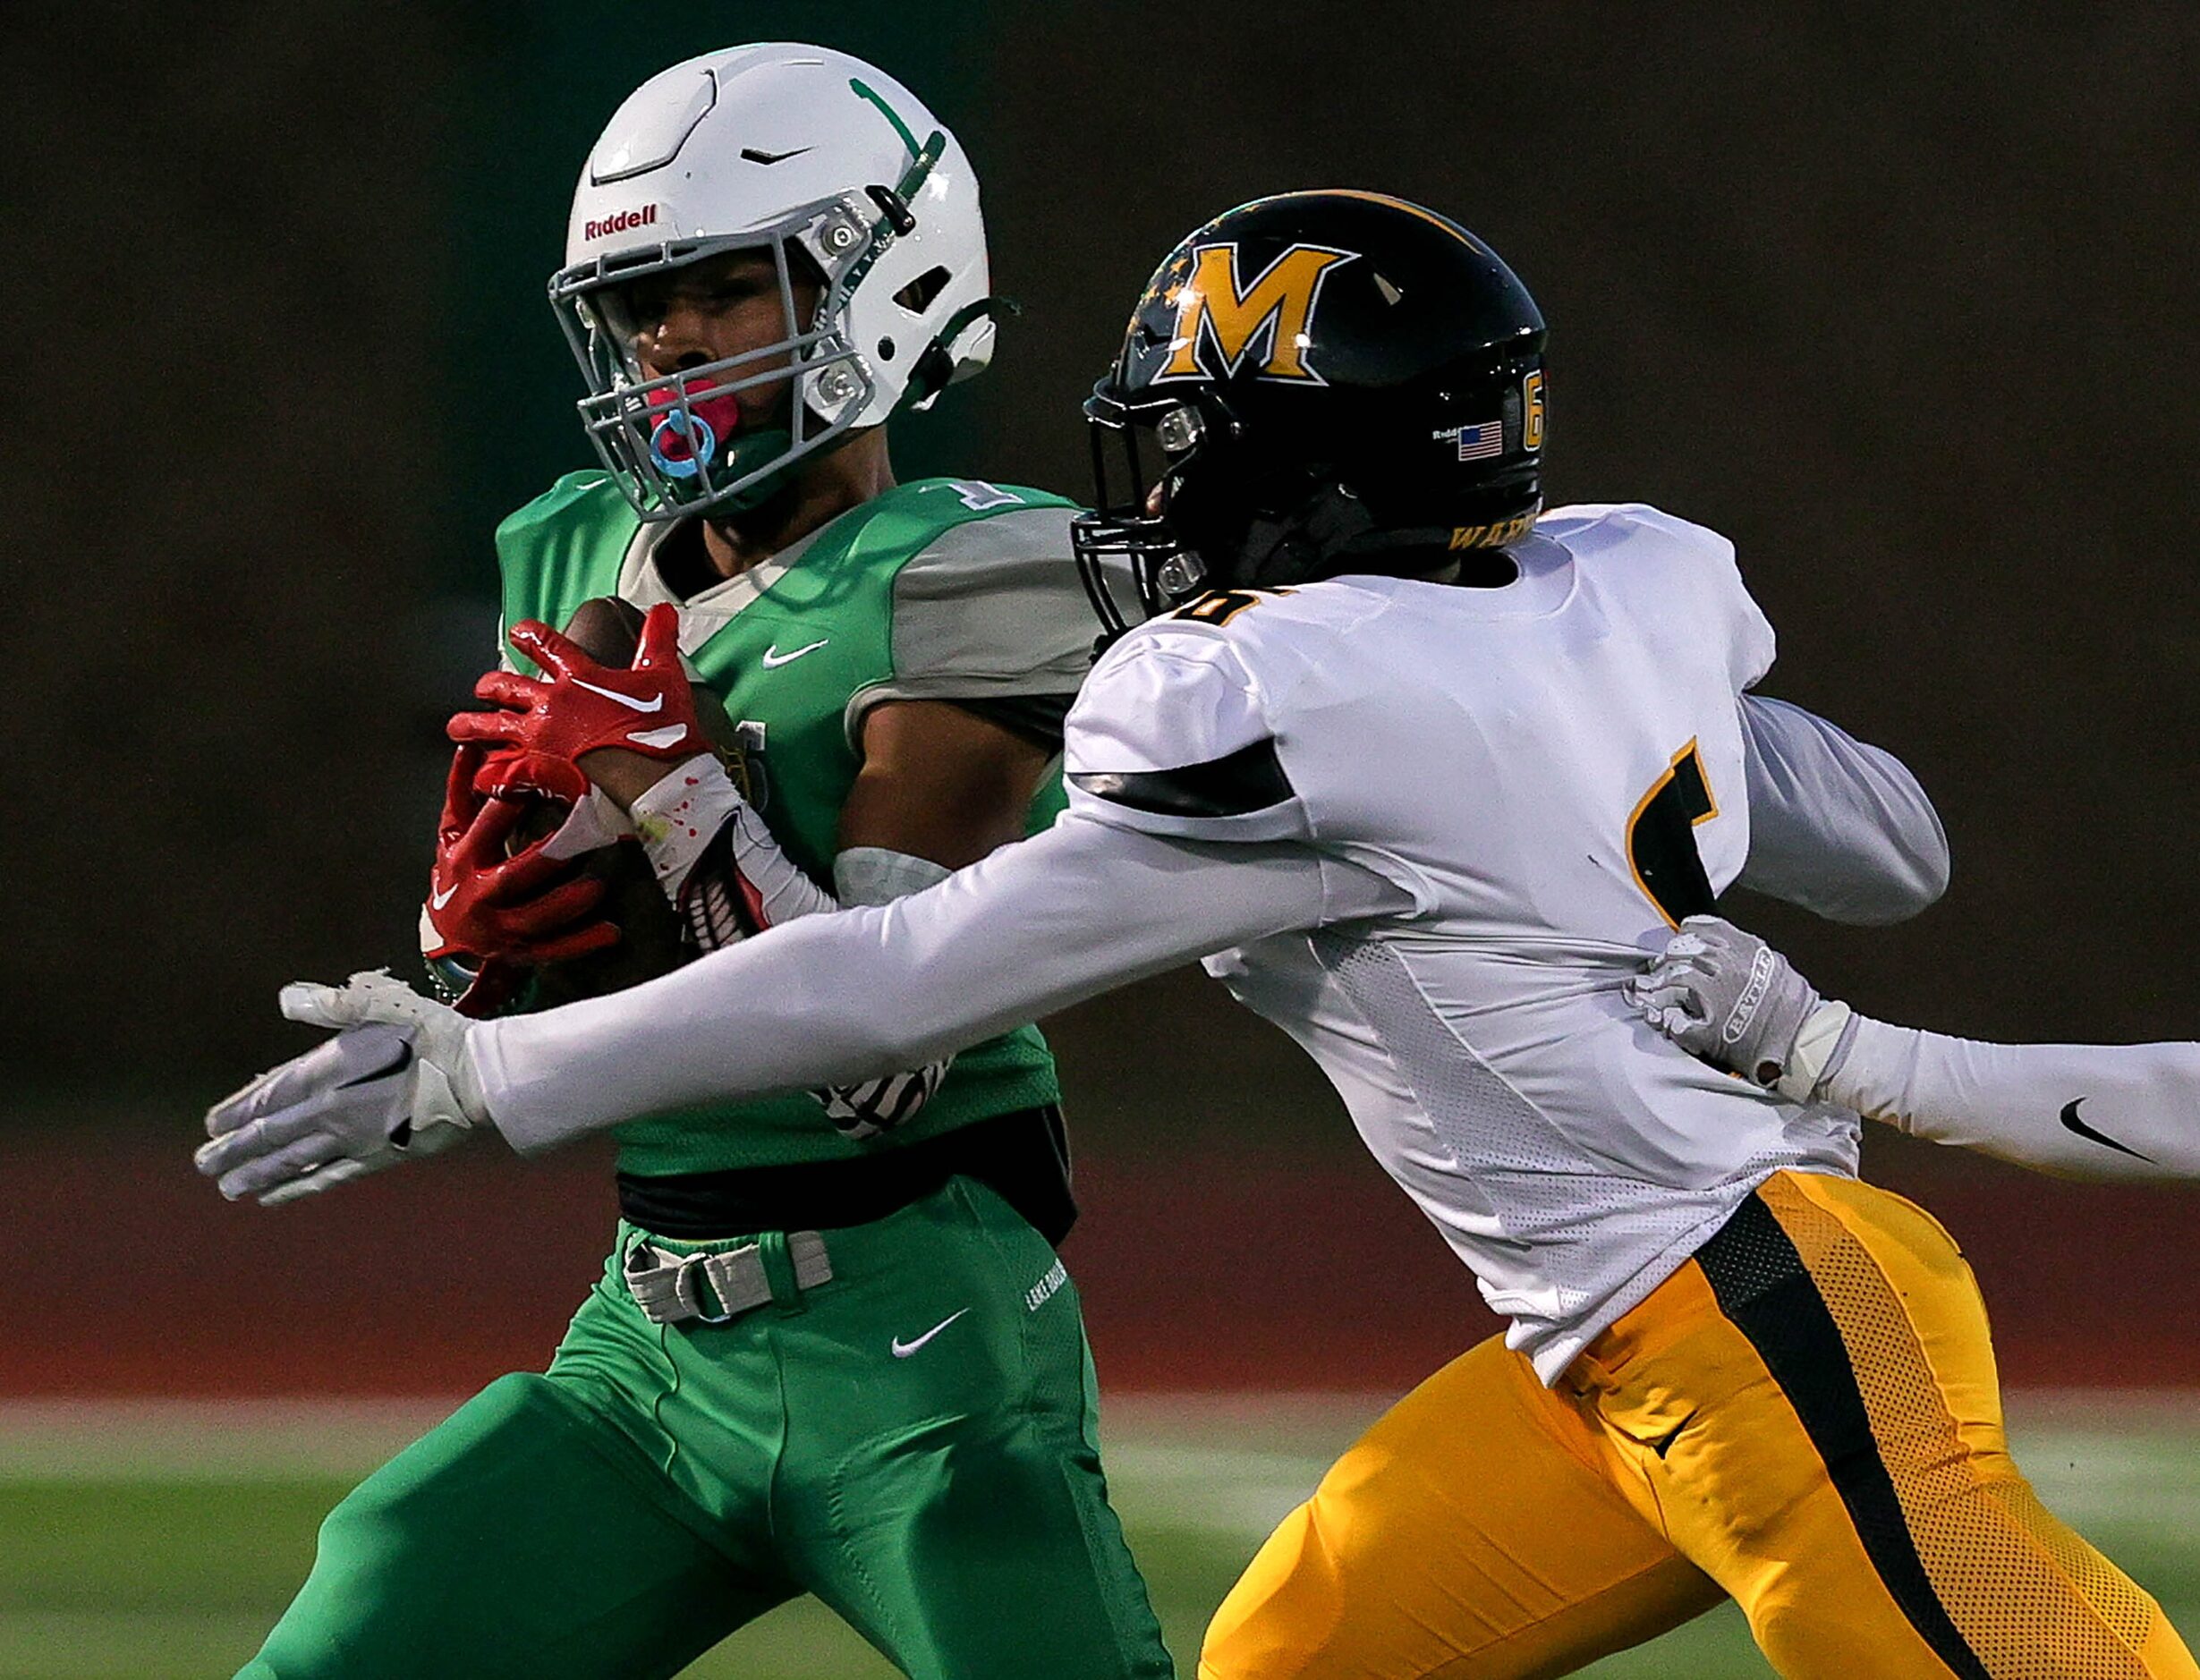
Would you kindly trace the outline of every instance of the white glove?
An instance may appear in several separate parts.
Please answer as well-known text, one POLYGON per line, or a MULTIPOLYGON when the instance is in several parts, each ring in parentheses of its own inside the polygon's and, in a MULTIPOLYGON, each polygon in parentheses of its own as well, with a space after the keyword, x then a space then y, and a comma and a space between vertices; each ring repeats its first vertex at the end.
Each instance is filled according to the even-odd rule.
POLYGON ((448 1147, 489 1120, 466 1041, 467 1020, 381 972, 357 973, 340 988, 296 981, 282 989, 279 1005, 286 1018, 336 1030, 336 1037, 261 1075, 208 1111, 205 1124, 211 1141, 196 1151, 195 1164, 231 1201, 250 1195, 272 1207, 448 1147))
POLYGON ((1644 972, 1627 982, 1626 996, 1650 1024, 1694 1055, 1798 1102, 1810 1101, 1836 1060, 1851 1013, 1847 1005, 1823 1000, 1783 955, 1763 940, 1715 916, 1687 917, 1644 972))

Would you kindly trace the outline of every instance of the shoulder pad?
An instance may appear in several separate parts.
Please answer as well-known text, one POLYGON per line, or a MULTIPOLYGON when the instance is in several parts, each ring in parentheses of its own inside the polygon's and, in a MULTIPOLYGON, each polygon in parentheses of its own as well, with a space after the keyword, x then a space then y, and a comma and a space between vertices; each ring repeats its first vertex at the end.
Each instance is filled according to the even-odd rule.
POLYGON ((1729 669, 1738 692, 1760 680, 1774 661, 1774 632, 1743 582, 1732 541, 1716 530, 1643 504, 1568 505, 1539 521, 1537 530, 1560 544, 1592 572, 1603 554, 1629 544, 1626 564, 1609 567, 1603 575, 1640 587, 1664 590, 1658 578, 1675 580, 1682 600, 1695 603, 1704 625, 1722 628, 1727 637, 1729 669))
POLYGON ((572 471, 560 477, 550 488, 507 515, 497 527, 496 537, 500 549, 508 539, 521 539, 531 530, 577 517, 586 519, 599 512, 625 511, 632 518, 631 508, 609 474, 600 470, 572 471))
POLYGON ((896 498, 905 496, 923 502, 942 522, 956 523, 1020 508, 1076 508, 1079 505, 1072 499, 1033 488, 978 479, 936 477, 909 481, 888 494, 896 498))
POLYGON ((1074 509, 1075 504, 1039 490, 973 479, 925 479, 897 485, 842 517, 857 522, 862 531, 851 551, 864 559, 891 564, 924 550, 950 531, 988 522, 999 517, 1041 510, 1074 509))
POLYGON ((1210 625, 1162 619, 1142 625, 1117 643, 1093 669, 1066 722, 1065 771, 1072 807, 1088 817, 1146 832, 1194 838, 1249 840, 1305 836, 1306 814, 1287 777, 1259 685, 1229 641, 1210 625))
POLYGON ((1644 503, 1571 505, 1550 511, 1538 520, 1535 530, 1566 543, 1568 548, 1593 550, 1632 537, 1650 535, 1732 556, 1733 543, 1717 531, 1644 503))
MULTIPOLYGON (((496 532, 502 625, 508 626, 528 617, 562 625, 583 599, 616 592, 623 556, 640 525, 639 518, 607 473, 596 471, 568 473, 546 492, 501 522, 496 532)), ((513 665, 513 658, 499 634, 499 663, 513 665)), ((519 662, 515 667, 532 672, 531 663, 519 662)))
POLYGON ((1088 675, 1098 625, 1072 557, 1066 505, 1048 497, 1041 505, 1005 507, 941 527, 926 524, 897 548, 881 539, 871 543, 875 565, 891 569, 889 638, 892 674, 852 695, 845 715, 851 742, 860 740, 861 719, 870 708, 886 700, 1006 700, 1043 695, 1066 705, 1088 675))

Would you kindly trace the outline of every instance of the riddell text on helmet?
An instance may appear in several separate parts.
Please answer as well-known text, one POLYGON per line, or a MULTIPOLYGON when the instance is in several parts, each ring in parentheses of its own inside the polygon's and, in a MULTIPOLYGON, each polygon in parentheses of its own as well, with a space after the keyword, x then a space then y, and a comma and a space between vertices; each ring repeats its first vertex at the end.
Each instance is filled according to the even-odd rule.
POLYGON ((591 240, 643 226, 653 225, 658 218, 658 205, 652 203, 637 209, 623 210, 605 218, 585 222, 582 237, 591 240))

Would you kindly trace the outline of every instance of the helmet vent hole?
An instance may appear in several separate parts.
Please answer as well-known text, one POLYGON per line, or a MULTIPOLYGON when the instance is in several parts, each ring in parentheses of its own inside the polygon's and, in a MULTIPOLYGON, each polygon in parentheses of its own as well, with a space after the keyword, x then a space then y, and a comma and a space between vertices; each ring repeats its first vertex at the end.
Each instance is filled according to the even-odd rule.
POLYGON ((1386 304, 1396 305, 1403 295, 1401 289, 1379 271, 1373 274, 1374 282, 1386 304))
POLYGON ((881 361, 891 361, 896 354, 896 342, 889 336, 879 338, 877 346, 877 353, 881 361))
POLYGON ((910 313, 921 315, 939 293, 950 279, 950 271, 945 266, 935 266, 894 293, 894 301, 910 313))

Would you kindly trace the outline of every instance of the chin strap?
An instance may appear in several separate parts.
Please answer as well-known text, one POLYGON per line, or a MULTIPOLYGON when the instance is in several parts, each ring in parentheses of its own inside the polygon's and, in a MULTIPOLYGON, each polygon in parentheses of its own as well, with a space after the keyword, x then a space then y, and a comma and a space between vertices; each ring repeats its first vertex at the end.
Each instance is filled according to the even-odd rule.
POLYGON ((1244 564, 1244 581, 1257 586, 1288 583, 1357 570, 1401 574, 1435 570, 1446 562, 1450 527, 1378 528, 1365 504, 1339 483, 1323 485, 1291 515, 1277 520, 1256 518, 1250 525, 1241 550, 1244 564), (1400 556, 1414 555, 1414 564, 1399 565, 1400 556))
MULTIPOLYGON (((736 437, 724 456, 726 471, 739 477, 743 455, 767 460, 775 455, 785 455, 793 446, 792 431, 786 428, 774 428, 736 437)), ((744 513, 762 505, 783 488, 794 462, 787 462, 744 488, 716 504, 708 513, 744 513)))
POLYGON ((1333 563, 1363 557, 1379 557, 1385 563, 1374 569, 1389 573, 1416 574, 1437 571, 1449 565, 1456 568, 1462 556, 1448 553, 1450 527, 1402 528, 1373 530, 1343 544, 1330 555, 1330 571, 1356 569, 1333 563), (1397 564, 1401 556, 1411 556, 1411 564, 1397 564))
POLYGON ((1249 525, 1240 548, 1243 581, 1258 587, 1298 582, 1319 573, 1329 559, 1344 551, 1349 543, 1373 532, 1373 521, 1363 503, 1333 482, 1324 485, 1290 513, 1278 519, 1255 516, 1249 525))

